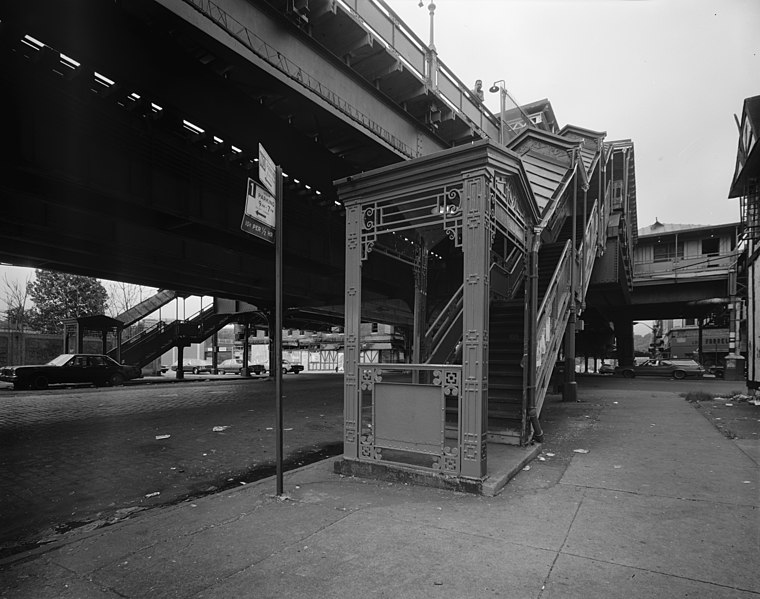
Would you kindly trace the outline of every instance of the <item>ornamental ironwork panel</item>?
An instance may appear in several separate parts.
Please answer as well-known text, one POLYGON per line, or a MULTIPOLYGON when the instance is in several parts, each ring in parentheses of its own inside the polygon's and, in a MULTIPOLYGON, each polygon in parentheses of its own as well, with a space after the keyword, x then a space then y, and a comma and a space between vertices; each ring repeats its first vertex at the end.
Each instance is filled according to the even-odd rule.
POLYGON ((431 190, 418 191, 392 196, 386 199, 363 204, 361 231, 362 260, 366 260, 375 247, 383 247, 388 252, 411 259, 414 253, 399 247, 400 239, 413 247, 416 242, 402 237, 395 239, 383 235, 393 233, 401 235, 404 231, 412 231, 432 225, 439 225, 454 243, 456 247, 461 247, 462 239, 461 228, 462 224, 462 184, 441 186, 431 190))
POLYGON ((461 365, 382 364, 361 363, 358 368, 359 390, 357 412, 361 414, 358 460, 400 464, 413 468, 452 475, 460 474, 461 436, 460 416, 462 395, 461 365))

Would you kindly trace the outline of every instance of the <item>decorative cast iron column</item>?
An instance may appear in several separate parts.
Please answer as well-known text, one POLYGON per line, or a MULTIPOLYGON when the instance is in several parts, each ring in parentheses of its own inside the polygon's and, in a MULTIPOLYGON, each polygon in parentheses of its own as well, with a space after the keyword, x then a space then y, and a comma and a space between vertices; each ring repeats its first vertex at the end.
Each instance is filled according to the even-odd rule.
POLYGON ((354 205, 346 208, 346 256, 345 289, 344 346, 344 457, 351 458, 358 458, 358 429, 360 416, 358 402, 358 366, 360 347, 361 304, 362 220, 362 210, 360 206, 354 205))
POLYGON ((464 477, 481 478, 487 474, 487 446, 486 442, 488 406, 487 391, 488 363, 489 283, 488 282, 491 239, 493 226, 491 221, 489 187, 492 176, 488 171, 482 170, 463 174, 464 191, 463 202, 464 301, 463 310, 463 399, 461 419, 462 434, 461 473, 464 477))

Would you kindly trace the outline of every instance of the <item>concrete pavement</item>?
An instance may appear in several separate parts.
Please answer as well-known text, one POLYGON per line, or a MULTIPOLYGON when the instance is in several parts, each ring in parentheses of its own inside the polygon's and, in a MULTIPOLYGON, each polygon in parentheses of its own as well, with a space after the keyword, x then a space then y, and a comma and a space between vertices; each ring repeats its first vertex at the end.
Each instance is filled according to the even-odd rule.
POLYGON ((151 511, 94 532, 78 531, 55 545, 7 560, 0 566, 0 598, 88 598, 389 597, 503 597, 548 599, 653 597, 760 598, 758 466, 746 452, 724 436, 675 392, 594 389, 582 392, 583 403, 547 405, 547 438, 542 455, 493 498, 409 485, 343 477, 333 473, 334 458, 285 474, 285 498, 274 497, 274 481, 269 479, 171 507, 151 511))

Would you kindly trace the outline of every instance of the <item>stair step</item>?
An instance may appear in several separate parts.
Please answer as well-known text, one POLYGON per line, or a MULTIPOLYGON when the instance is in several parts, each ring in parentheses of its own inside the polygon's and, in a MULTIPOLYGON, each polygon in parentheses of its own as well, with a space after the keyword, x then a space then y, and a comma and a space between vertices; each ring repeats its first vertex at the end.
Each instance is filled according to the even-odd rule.
POLYGON ((492 392, 516 391, 520 391, 520 397, 522 394, 523 386, 522 381, 516 381, 513 383, 502 382, 496 383, 489 381, 488 387, 489 393, 489 397, 492 392))

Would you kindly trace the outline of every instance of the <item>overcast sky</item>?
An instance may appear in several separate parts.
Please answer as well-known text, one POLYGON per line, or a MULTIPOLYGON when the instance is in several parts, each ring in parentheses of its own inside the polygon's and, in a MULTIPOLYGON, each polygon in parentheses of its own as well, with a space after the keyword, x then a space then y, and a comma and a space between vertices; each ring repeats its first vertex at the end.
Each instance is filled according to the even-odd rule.
MULTIPOLYGON (((707 225, 740 221, 738 201, 726 199, 733 175, 738 139, 734 114, 740 115, 744 98, 760 94, 760 0, 435 0, 435 44, 439 58, 468 86, 482 78, 488 106, 496 114, 499 109, 499 96, 486 91, 495 80, 504 79, 511 95, 520 105, 548 97, 560 126, 571 124, 607 133, 607 140, 632 139, 635 149, 639 228, 649 225, 657 218, 660 222, 707 225)), ((419 7, 419 0, 386 0, 391 7, 426 44, 429 40, 429 0, 419 7)))

